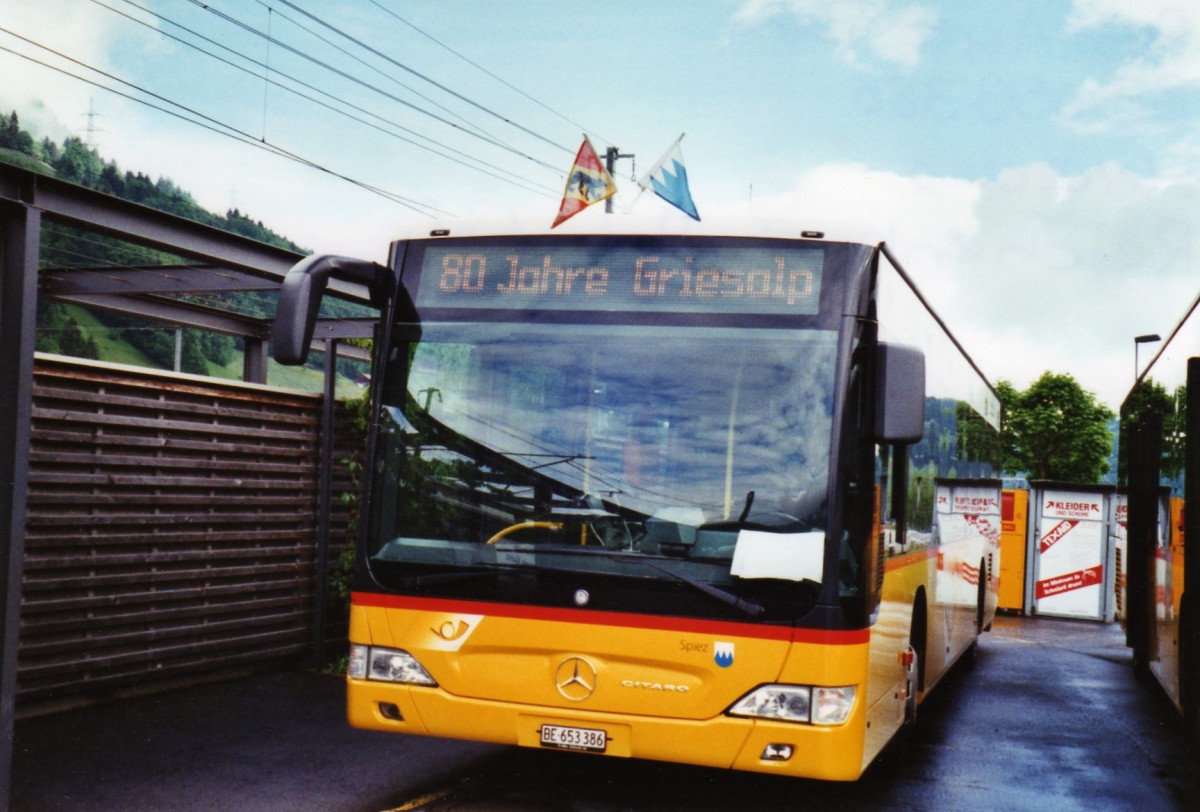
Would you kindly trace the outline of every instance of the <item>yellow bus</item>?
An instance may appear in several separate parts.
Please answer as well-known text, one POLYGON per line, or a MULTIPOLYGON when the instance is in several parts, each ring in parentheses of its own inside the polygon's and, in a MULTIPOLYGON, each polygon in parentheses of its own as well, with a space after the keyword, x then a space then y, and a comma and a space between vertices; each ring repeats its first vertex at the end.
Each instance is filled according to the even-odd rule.
POLYGON ((304 360, 324 285, 336 278, 369 283, 382 312, 375 348, 362 532, 350 620, 348 716, 354 727, 836 780, 854 780, 917 713, 917 706, 960 657, 969 657, 995 613, 1000 531, 999 402, 994 390, 919 293, 886 245, 836 240, 817 232, 682 225, 668 232, 624 216, 548 229, 437 227, 393 243, 387 268, 342 257, 310 257, 288 274, 281 293, 272 351, 285 364, 304 360))
POLYGON ((1200 555, 1186 555, 1187 538, 1200 537, 1200 512, 1185 507, 1200 503, 1200 442, 1200 361, 1200 301, 1197 297, 1153 359, 1140 374, 1121 407, 1118 483, 1122 488, 1125 524, 1118 532, 1121 562, 1122 620, 1137 670, 1156 679, 1181 715, 1191 735, 1200 739, 1200 593, 1187 585, 1200 583, 1200 555))

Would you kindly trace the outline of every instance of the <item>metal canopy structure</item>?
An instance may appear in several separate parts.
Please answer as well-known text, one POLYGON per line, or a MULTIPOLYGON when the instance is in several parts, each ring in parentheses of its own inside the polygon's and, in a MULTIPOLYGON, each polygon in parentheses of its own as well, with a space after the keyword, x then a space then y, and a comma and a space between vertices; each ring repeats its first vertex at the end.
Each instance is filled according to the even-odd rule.
MULTIPOLYGON (((161 264, 95 265, 67 263, 56 257, 41 257, 37 281, 38 297, 142 317, 176 326, 192 328, 234 336, 246 342, 246 381, 265 384, 264 369, 271 322, 217 307, 197 300, 198 295, 253 291, 276 292, 285 274, 304 255, 266 244, 26 170, 0 165, 0 202, 36 210, 46 222, 60 224, 168 255, 161 264)), ((314 334, 314 350, 322 351, 324 339, 370 338, 373 318, 349 319, 320 319, 314 334)), ((364 287, 335 280, 328 289, 334 296, 356 304, 369 305, 369 297, 364 287)), ((366 360, 366 355, 346 346, 342 355, 366 360)))
MULTIPOLYGON (((36 316, 38 299, 59 301, 131 315, 172 325, 235 336, 244 342, 244 379, 251 383, 266 383, 270 318, 236 312, 220 294, 277 291, 287 271, 304 256, 17 167, 0 164, 0 383, 4 390, 0 403, 0 581, 4 591, 0 603, 0 810, 7 808, 9 798, 29 460, 36 316), (78 231, 96 240, 135 247, 130 264, 97 264, 86 257, 56 254, 44 236, 58 226, 78 231), (147 262, 145 256, 161 257, 161 262, 147 262)), ((319 318, 312 349, 337 353, 337 339, 371 337, 374 318, 319 318)), ((334 281, 328 291, 344 301, 370 306, 366 287, 334 281)), ((366 360, 365 351, 345 345, 340 354, 366 360)), ((327 363, 327 395, 332 393, 332 363, 327 363)))

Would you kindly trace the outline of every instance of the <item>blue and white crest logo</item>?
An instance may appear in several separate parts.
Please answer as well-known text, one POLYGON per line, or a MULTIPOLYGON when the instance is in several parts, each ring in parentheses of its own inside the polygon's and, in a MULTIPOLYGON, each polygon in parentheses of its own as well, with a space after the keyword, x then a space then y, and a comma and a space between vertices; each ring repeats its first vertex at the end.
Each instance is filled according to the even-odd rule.
POLYGON ((714 649, 714 659, 716 664, 722 668, 728 668, 734 663, 734 644, 729 642, 715 642, 714 649))

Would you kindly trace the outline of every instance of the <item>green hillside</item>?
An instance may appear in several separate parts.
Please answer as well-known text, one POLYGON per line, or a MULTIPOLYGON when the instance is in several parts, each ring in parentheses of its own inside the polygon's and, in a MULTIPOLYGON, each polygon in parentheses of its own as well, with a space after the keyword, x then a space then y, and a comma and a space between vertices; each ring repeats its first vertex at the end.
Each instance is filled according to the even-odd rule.
POLYGON ((20 168, 47 175, 55 175, 54 170, 48 165, 34 157, 10 148, 0 147, 0 162, 11 164, 20 168))
MULTIPOLYGON (((187 328, 180 333, 171 325, 61 303, 38 301, 37 350, 130 365, 172 370, 178 353, 182 372, 241 380, 244 354, 238 339, 187 328)), ((304 254, 308 251, 235 208, 220 216, 204 209, 190 195, 165 177, 154 180, 140 172, 122 171, 114 161, 107 161, 77 138, 69 137, 61 145, 46 137, 39 141, 21 126, 15 110, 7 117, 0 116, 0 162, 53 176, 255 240, 304 254)), ((55 224, 46 224, 41 235, 43 267, 120 267, 171 264, 180 259, 94 233, 55 224)), ((296 389, 319 390, 324 386, 323 358, 315 354, 307 368, 284 368, 272 363, 268 371, 270 384, 296 389)), ((274 308, 273 296, 258 292, 223 296, 220 307, 255 317, 270 317, 274 308)), ((362 377, 361 365, 339 361, 338 395, 355 396, 362 391, 353 381, 362 377)), ((350 312, 353 306, 333 301, 329 313, 350 312)))

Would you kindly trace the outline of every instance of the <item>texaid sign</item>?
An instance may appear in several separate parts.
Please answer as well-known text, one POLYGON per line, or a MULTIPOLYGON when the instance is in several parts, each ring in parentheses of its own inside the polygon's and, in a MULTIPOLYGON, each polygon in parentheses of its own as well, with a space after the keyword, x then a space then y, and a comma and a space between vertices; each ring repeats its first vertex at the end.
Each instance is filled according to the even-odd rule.
POLYGON ((1033 594, 1037 613, 1095 619, 1103 617, 1106 552, 1105 513, 1105 494, 1046 490, 1040 493, 1038 504, 1039 517, 1036 544, 1033 551, 1035 576, 1033 594))

